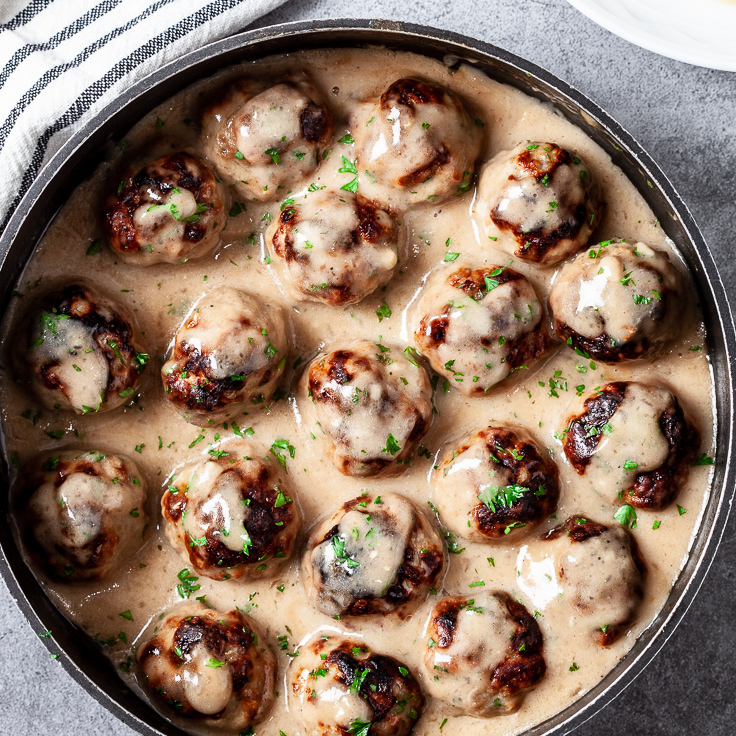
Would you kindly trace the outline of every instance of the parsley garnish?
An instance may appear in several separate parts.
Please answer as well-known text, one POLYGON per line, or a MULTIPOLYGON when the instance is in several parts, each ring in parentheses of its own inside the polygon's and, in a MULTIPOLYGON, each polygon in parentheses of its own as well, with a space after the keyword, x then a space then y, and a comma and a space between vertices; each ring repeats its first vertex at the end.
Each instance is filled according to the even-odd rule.
POLYGON ((614 514, 614 518, 620 522, 622 526, 634 529, 637 524, 637 515, 635 510, 630 504, 625 504, 618 509, 614 514))
POLYGON ((345 541, 337 537, 333 537, 331 544, 336 560, 342 564, 346 564, 350 568, 357 568, 361 563, 354 559, 345 552, 345 541))
POLYGON ((386 447, 382 449, 381 453, 386 453, 394 456, 401 450, 401 446, 393 435, 394 434, 389 434, 387 438, 386 447))
POLYGON ((200 589, 201 586, 195 583, 200 578, 190 575, 189 569, 185 568, 178 573, 177 577, 181 582, 175 587, 180 597, 184 599, 188 599, 192 593, 200 589))
POLYGON ((390 308, 384 300, 379 308, 375 312, 378 318, 380 323, 384 318, 390 318, 392 313, 390 308))
POLYGON ((482 493, 477 496, 479 500, 495 513, 497 511, 496 505, 509 508, 527 492, 529 488, 516 484, 503 487, 489 487, 484 489, 482 493))

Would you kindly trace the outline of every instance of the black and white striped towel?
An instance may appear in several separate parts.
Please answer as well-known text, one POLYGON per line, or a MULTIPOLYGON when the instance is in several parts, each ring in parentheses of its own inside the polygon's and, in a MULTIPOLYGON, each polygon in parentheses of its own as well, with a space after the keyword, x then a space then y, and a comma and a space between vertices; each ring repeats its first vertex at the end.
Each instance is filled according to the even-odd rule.
POLYGON ((286 0, 29 0, 0 0, 0 169, 3 173, 0 189, 0 231, 43 166, 76 129, 123 90, 177 56, 241 29, 286 0))

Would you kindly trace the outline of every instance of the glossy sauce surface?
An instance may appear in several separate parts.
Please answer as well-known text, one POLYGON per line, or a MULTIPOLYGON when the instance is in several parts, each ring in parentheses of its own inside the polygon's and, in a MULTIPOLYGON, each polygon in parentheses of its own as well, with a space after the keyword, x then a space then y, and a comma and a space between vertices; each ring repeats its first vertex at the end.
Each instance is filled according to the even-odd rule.
MULTIPOLYGON (((304 69, 333 111, 335 131, 329 153, 309 183, 336 189, 351 180, 340 157, 355 159, 353 144, 336 142, 350 130, 349 120, 359 102, 382 91, 401 76, 418 76, 443 84, 472 103, 486 139, 479 164, 525 141, 550 140, 579 153, 600 183, 608 210, 593 240, 620 237, 668 251, 681 272, 685 268, 644 201, 606 154, 555 110, 464 65, 451 70, 439 62, 414 55, 375 49, 311 51, 250 64, 193 86, 147 115, 126 137, 126 150, 112 149, 94 177, 76 190, 50 227, 24 273, 3 328, 5 350, 13 349, 12 330, 35 298, 61 283, 81 279, 125 305, 139 327, 143 349, 152 355, 135 397, 113 412, 80 416, 43 409, 6 369, 1 375, 0 392, 6 449, 14 467, 29 462, 40 453, 89 448, 134 458, 148 489, 147 509, 151 522, 139 552, 101 583, 54 583, 39 574, 55 604, 88 633, 106 641, 105 652, 125 669, 119 674, 141 692, 127 663, 162 612, 183 599, 177 591, 183 562, 164 534, 159 501, 169 481, 184 465, 204 459, 217 434, 225 444, 239 440, 232 428, 199 428, 186 422, 166 401, 159 374, 174 333, 200 296, 219 286, 235 287, 285 311, 290 347, 282 399, 238 417, 238 431, 253 427, 248 440, 278 470, 280 453, 305 522, 299 550, 317 521, 364 491, 402 493, 430 513, 430 472, 444 446, 492 423, 522 426, 553 458, 560 470, 560 501, 556 515, 535 532, 492 543, 457 542, 440 594, 466 595, 475 590, 505 590, 539 615, 548 673, 515 714, 485 720, 453 716, 442 702, 430 699, 413 733, 433 735, 448 716, 443 732, 474 735, 516 734, 556 713, 591 688, 622 658, 662 605, 685 560, 709 492, 710 468, 693 467, 675 505, 656 513, 640 511, 634 534, 647 567, 643 602, 634 625, 611 648, 601 649, 586 631, 576 629, 561 611, 551 552, 540 535, 573 514, 583 513, 602 523, 618 527, 612 494, 598 492, 567 463, 559 437, 570 415, 594 388, 615 380, 658 381, 673 391, 702 434, 702 452, 713 455, 713 391, 700 310, 691 282, 684 273, 686 300, 680 333, 655 360, 608 366, 591 362, 562 345, 479 397, 467 397, 440 379, 434 400, 438 413, 421 445, 429 450, 393 477, 359 478, 343 477, 324 453, 308 399, 297 387, 302 370, 319 351, 339 348, 357 339, 390 345, 397 354, 412 342, 412 309, 430 273, 466 265, 474 269, 504 263, 528 278, 544 307, 557 269, 525 264, 494 248, 485 233, 475 186, 437 206, 428 201, 401 215, 407 238, 396 274, 384 289, 347 308, 291 300, 277 263, 272 263, 262 234, 280 211, 280 201, 260 204, 232 196, 246 207, 230 209, 222 244, 210 255, 178 265, 130 266, 106 247, 87 256, 92 241, 103 238, 99 215, 104 194, 115 190, 122 165, 140 154, 149 159, 176 149, 198 150, 196 119, 201 96, 228 78, 249 77, 276 81, 293 69, 304 69), (277 440, 289 440, 295 454, 275 446, 277 440)), ((285 674, 296 646, 316 631, 341 632, 405 663, 421 681, 426 622, 437 597, 430 596, 408 620, 391 616, 336 621, 308 605, 300 579, 298 556, 284 565, 273 579, 215 581, 200 576, 193 597, 205 595, 207 604, 225 612, 237 605, 252 617, 278 657, 277 701, 264 722, 253 729, 260 736, 303 733, 285 705, 285 674)), ((398 209, 403 202, 372 184, 371 195, 398 209)), ((175 719, 185 728, 197 731, 197 722, 175 719)))

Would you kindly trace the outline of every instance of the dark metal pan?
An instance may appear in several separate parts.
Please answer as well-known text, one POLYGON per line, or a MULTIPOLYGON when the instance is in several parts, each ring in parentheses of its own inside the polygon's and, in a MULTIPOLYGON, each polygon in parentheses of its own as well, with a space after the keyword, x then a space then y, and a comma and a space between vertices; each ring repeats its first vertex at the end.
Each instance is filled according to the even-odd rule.
MULTIPOLYGON (((703 309, 715 383, 717 414, 717 461, 712 491, 698 536, 688 560, 660 613, 627 655, 598 685, 561 713, 527 732, 529 736, 570 732, 600 710, 634 680, 666 642, 692 602, 714 558, 726 524, 736 480, 731 455, 734 438, 734 401, 733 378, 736 335, 726 295, 712 256, 688 209, 661 170, 633 138, 592 101, 543 69, 498 47, 446 31, 392 21, 339 20, 285 24, 242 33, 193 52, 163 67, 129 89, 87 123, 59 150, 31 187, 0 238, 0 309, 6 310, 12 287, 39 239, 70 191, 92 172, 106 144, 121 137, 144 113, 190 84, 228 65, 269 55, 313 48, 382 45, 442 59, 449 57, 471 62, 492 78, 514 86, 536 98, 552 103, 563 116, 578 126, 600 145, 638 188, 691 269, 703 309)), ((142 734, 184 734, 128 689, 97 645, 74 626, 54 607, 23 561, 13 539, 8 518, 9 496, 7 474, 0 498, 0 570, 15 600, 35 630, 53 630, 53 637, 44 641, 54 651, 63 651, 62 665, 75 681, 125 723, 142 734)))

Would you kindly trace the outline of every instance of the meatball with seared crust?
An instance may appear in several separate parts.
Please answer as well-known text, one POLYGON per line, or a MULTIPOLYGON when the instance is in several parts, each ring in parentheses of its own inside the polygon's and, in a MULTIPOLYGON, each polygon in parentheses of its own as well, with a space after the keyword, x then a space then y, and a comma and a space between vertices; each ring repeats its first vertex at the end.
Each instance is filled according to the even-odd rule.
POLYGON ((107 411, 119 407, 132 392, 150 356, 138 350, 138 338, 130 320, 123 313, 119 305, 86 286, 73 284, 44 297, 26 320, 24 343, 27 348, 21 351, 20 379, 29 379, 31 388, 47 409, 71 410, 78 414, 107 411))
POLYGON ((699 432, 686 416, 676 396, 662 386, 629 381, 619 381, 607 384, 584 400, 583 411, 570 419, 564 434, 564 452, 576 472, 587 479, 596 491, 613 500, 619 499, 640 509, 659 510, 671 504, 688 478, 690 466, 697 455, 700 444, 699 432))
POLYGON ((356 616, 396 612, 403 618, 422 602, 431 588, 439 588, 445 565, 445 554, 441 539, 427 518, 415 504, 402 496, 394 494, 379 495, 366 493, 341 506, 332 516, 318 525, 310 535, 302 561, 302 578, 309 602, 328 616, 356 616))
POLYGON ((270 86, 242 80, 236 82, 205 110, 202 116, 202 142, 205 153, 224 180, 231 184, 239 195, 249 200, 272 201, 297 188, 316 171, 331 137, 333 125, 332 114, 322 101, 319 93, 310 81, 304 77, 270 86))
POLYGON ((299 648, 299 656, 292 661, 287 676, 289 707, 309 736, 408 736, 422 714, 425 702, 420 687, 410 670, 400 662, 388 656, 376 653, 361 639, 348 639, 338 636, 316 636, 299 648))
POLYGON ((226 194, 209 167, 201 158, 181 150, 147 163, 139 169, 128 171, 117 186, 117 191, 107 197, 104 214, 104 225, 110 247, 122 256, 124 261, 132 265, 148 265, 158 263, 178 263, 205 256, 217 245, 226 222, 224 211, 226 194))
POLYGON ((284 207, 267 232, 266 239, 275 262, 283 265, 284 279, 289 292, 295 300, 323 303, 333 306, 345 306, 356 303, 390 280, 398 263, 400 228, 389 213, 361 196, 343 192, 318 191, 307 193, 284 207))
POLYGON ((586 253, 581 253, 563 267, 550 293, 549 304, 556 334, 571 347, 596 360, 611 363, 651 356, 679 332, 683 298, 680 276, 666 254, 640 242, 633 244, 622 241, 605 241, 586 253))
POLYGON ((556 263, 584 247, 602 217, 603 209, 599 187, 590 169, 576 154, 550 142, 523 143, 511 151, 501 152, 485 166, 480 178, 479 193, 487 235, 497 241, 499 247, 520 259, 545 266, 556 263))
POLYGON ((372 196, 380 191, 405 206, 428 202, 435 205, 455 194, 462 194, 471 187, 476 159, 480 153, 483 140, 482 124, 474 122, 466 102, 444 87, 422 79, 402 78, 394 82, 376 99, 368 100, 357 107, 350 127, 353 132, 361 190, 372 196))
POLYGON ((409 463, 418 444, 429 429, 432 417, 432 387, 427 371, 415 356, 407 358, 397 347, 360 341, 315 358, 302 378, 300 392, 305 411, 310 411, 310 401, 318 422, 327 453, 342 474, 358 477, 369 477, 398 471, 401 465, 409 463))
POLYGON ((133 462, 126 458, 91 450, 86 452, 66 451, 48 456, 25 470, 17 495, 18 515, 25 530, 24 538, 32 557, 55 578, 66 581, 101 580, 131 556, 142 543, 142 533, 146 523, 144 482, 133 462))
POLYGON ((414 341, 420 351, 429 361, 433 369, 465 395, 481 396, 517 370, 527 367, 545 352, 549 344, 549 338, 542 326, 542 308, 533 287, 523 275, 506 266, 491 265, 473 270, 465 266, 451 271, 440 269, 429 282, 414 311, 414 341))
POLYGON ((220 422, 239 413, 245 408, 267 402, 273 394, 283 373, 288 351, 287 333, 280 308, 231 287, 220 287, 200 298, 177 331, 171 354, 161 371, 166 397, 190 423, 203 426, 220 422))
POLYGON ((555 605, 569 608, 569 626, 589 633, 600 646, 610 646, 634 621, 643 596, 644 564, 633 536, 622 526, 610 527, 580 515, 569 517, 566 522, 547 533, 543 538, 553 545, 552 555, 557 584, 563 593, 555 598, 555 605))
POLYGON ((516 539, 534 529, 555 510, 559 497, 558 469, 554 463, 525 430, 490 426, 448 445, 432 475, 432 488, 433 500, 446 527, 454 534, 476 542, 504 539, 516 539))
POLYGON ((234 441, 220 446, 207 458, 183 468, 171 480, 161 502, 167 537, 187 565, 193 566, 198 573, 217 580, 266 577, 273 576, 293 552, 301 521, 299 510, 292 491, 288 486, 277 463, 262 459, 263 455, 246 442, 234 441))
POLYGON ((174 607, 161 622, 155 618, 157 626, 153 636, 138 648, 137 659, 144 686, 177 715, 197 720, 208 728, 237 733, 263 720, 273 705, 276 668, 274 655, 267 646, 265 638, 242 612, 235 610, 224 613, 197 603, 187 602, 174 607))
POLYGON ((541 680, 546 670, 541 632, 536 622, 523 605, 501 591, 479 593, 472 597, 464 596, 443 598, 434 606, 428 622, 423 649, 424 684, 430 695, 454 709, 456 713, 483 718, 513 713, 519 709, 527 692, 541 680))

